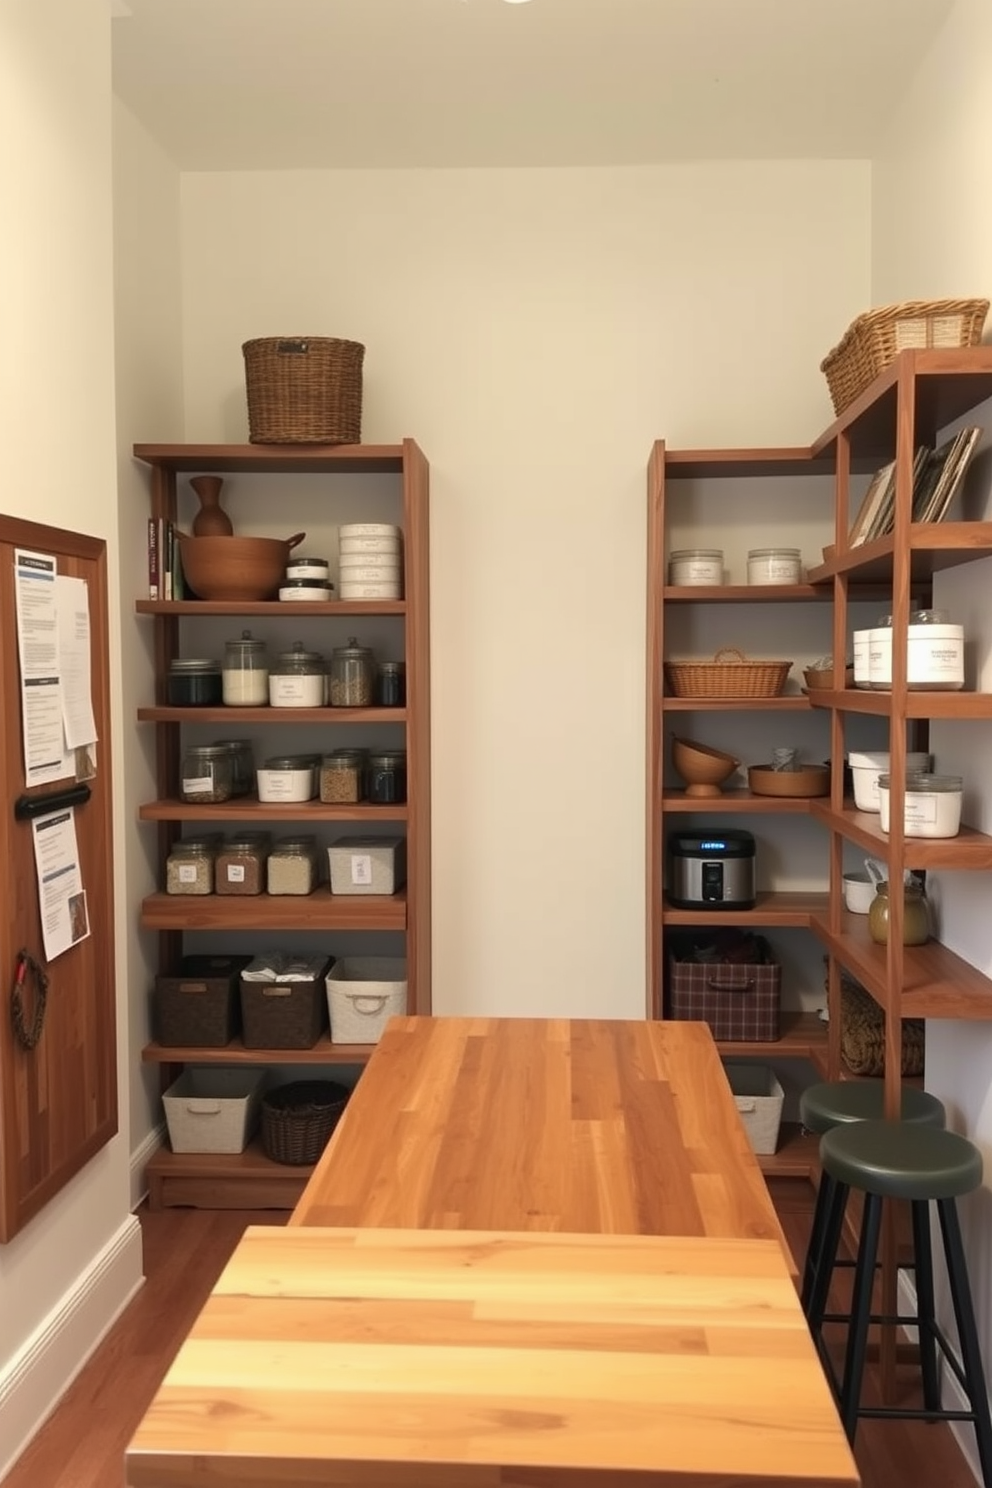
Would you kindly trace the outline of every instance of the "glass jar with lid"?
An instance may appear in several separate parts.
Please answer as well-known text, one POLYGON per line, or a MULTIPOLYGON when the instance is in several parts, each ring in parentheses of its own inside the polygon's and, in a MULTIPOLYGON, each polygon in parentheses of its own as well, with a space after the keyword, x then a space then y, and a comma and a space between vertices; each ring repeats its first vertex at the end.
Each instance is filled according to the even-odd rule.
POLYGON ((179 839, 174 843, 166 863, 166 893, 173 895, 211 895, 214 890, 214 865, 217 843, 212 837, 179 839))
POLYGON ((268 687, 269 667, 266 641, 253 638, 249 630, 244 630, 240 638, 228 640, 225 645, 225 656, 222 671, 223 703, 228 706, 265 707, 269 703, 268 687))
POLYGON ((336 648, 332 651, 330 669, 330 704, 335 707, 366 707, 372 705, 375 682, 375 658, 371 648, 359 645, 357 639, 352 637, 346 646, 336 648))
POLYGON ((367 755, 365 750, 342 748, 322 757, 320 771, 320 800, 329 804, 356 803, 364 799, 367 755))
POLYGON ((407 798, 407 776, 406 751, 397 750, 374 753, 369 756, 367 783, 368 799, 375 804, 389 805, 404 803, 407 798))
POLYGON ((176 658, 170 664, 166 687, 167 702, 171 707, 221 706, 223 700, 222 673, 219 661, 206 658, 176 658))
POLYGON ((215 892, 219 895, 257 895, 263 892, 266 860, 268 853, 268 841, 265 834, 244 833, 230 839, 223 844, 215 859, 215 892))
MULTIPOLYGON (((907 946, 922 945, 928 941, 930 932, 928 904, 922 889, 918 883, 904 883, 902 887, 904 899, 904 913, 902 943, 907 946)), ((880 882, 876 887, 876 892, 869 909, 868 926, 871 939, 877 944, 884 945, 888 943, 890 914, 890 886, 888 882, 880 882)))
POLYGON ((230 799, 233 794, 233 784, 231 754, 226 745, 187 746, 182 759, 180 782, 180 798, 185 802, 197 804, 216 804, 230 799))
POLYGON ((310 708, 323 706, 325 701, 325 681, 326 665, 324 657, 318 652, 306 650, 301 642, 297 642, 291 651, 280 654, 270 672, 268 682, 268 699, 271 707, 310 708))
POLYGON ((375 701, 379 706, 390 707, 402 707, 405 703, 405 666, 403 662, 395 661, 384 661, 379 663, 378 670, 375 701))
POLYGON ((319 857, 315 835, 304 834, 296 837, 289 837, 277 840, 267 862, 267 892, 272 895, 308 895, 315 889, 319 879, 319 857))
POLYGON ((216 741, 218 747, 222 747, 228 750, 231 758, 232 784, 232 795, 239 796, 250 794, 254 785, 255 771, 253 747, 249 739, 228 739, 216 741))

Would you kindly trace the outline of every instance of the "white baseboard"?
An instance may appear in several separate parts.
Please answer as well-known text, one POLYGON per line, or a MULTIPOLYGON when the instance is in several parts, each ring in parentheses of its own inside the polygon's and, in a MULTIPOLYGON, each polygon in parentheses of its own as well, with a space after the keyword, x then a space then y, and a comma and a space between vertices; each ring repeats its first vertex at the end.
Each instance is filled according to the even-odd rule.
POLYGON ((5 1476, 143 1282, 141 1227, 135 1217, 130 1215, 114 1237, 77 1280, 72 1288, 0 1374, 0 1481, 5 1476))
POLYGON ((129 1169, 130 1191, 130 1206, 133 1213, 147 1195, 147 1184, 145 1178, 145 1169, 152 1156, 164 1145, 166 1134, 165 1124, 161 1123, 150 1131, 138 1148, 131 1152, 129 1169))
MULTIPOLYGON (((970 1409, 970 1404, 957 1379, 938 1350, 938 1366, 941 1390, 941 1402, 948 1409, 966 1411, 970 1409)), ((973 1427, 967 1422, 952 1421, 947 1423, 978 1485, 983 1483, 977 1452, 973 1427)), ((900 1270, 898 1277, 897 1307, 900 1314, 915 1314, 917 1304, 915 1286, 911 1271, 900 1270)), ((917 1339, 917 1328, 907 1327, 902 1330, 914 1344, 917 1339)))

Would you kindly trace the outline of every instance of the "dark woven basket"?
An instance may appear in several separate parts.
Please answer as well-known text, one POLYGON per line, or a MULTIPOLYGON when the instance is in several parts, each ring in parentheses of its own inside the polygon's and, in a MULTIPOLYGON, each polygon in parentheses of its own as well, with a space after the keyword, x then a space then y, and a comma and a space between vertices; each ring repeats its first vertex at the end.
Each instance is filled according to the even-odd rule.
POLYGON ((315 1163, 326 1145, 345 1107, 350 1093, 347 1087, 333 1081, 316 1080, 292 1082, 276 1088, 263 1096, 261 1129, 263 1150, 268 1157, 277 1162, 292 1165, 306 1165, 315 1163))
MULTIPOLYGON (((883 1011, 868 992, 847 973, 841 973, 841 1057, 846 1068, 854 1075, 881 1077, 885 1072, 885 1024, 883 1011)), ((924 1074, 925 1052, 925 1021, 921 1019, 903 1019, 901 1026, 901 1075, 905 1078, 924 1074)))
POLYGON ((250 443, 361 443, 363 345, 352 341, 319 337, 265 338, 246 341, 242 347, 245 364, 250 443))

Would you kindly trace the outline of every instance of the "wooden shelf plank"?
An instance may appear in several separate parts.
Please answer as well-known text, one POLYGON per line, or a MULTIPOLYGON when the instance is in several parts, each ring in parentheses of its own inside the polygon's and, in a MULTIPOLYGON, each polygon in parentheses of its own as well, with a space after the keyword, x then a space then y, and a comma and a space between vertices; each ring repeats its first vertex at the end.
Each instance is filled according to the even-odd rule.
POLYGON ((842 434, 848 439, 852 454, 877 456, 879 464, 890 458, 895 436, 896 387, 904 367, 914 376, 914 430, 917 441, 933 443, 938 432, 992 395, 992 347, 982 345, 970 348, 909 350, 898 353, 893 360, 810 447, 814 460, 830 453, 842 434))
POLYGON ((330 707, 289 709, 277 707, 196 707, 146 706, 137 708, 137 719, 142 722, 185 724, 200 723, 221 724, 227 727, 238 727, 247 723, 275 724, 298 723, 331 725, 344 724, 384 724, 407 723, 407 709, 381 707, 359 708, 330 707))
POLYGON ((258 931, 405 930, 407 925, 407 901, 405 891, 392 896, 335 896, 324 885, 307 896, 241 896, 152 894, 142 901, 141 924, 144 929, 163 931, 224 930, 258 931))
POLYGON ((826 892, 801 892, 761 891, 757 894, 755 907, 750 909, 680 909, 665 904, 662 909, 662 924, 672 926, 747 925, 809 927, 812 916, 827 914, 828 896, 826 892))
POLYGON ((718 797, 690 797, 685 791, 665 790, 662 796, 662 810, 666 813, 735 813, 780 814, 784 813, 808 815, 812 804, 809 798, 770 797, 752 794, 748 789, 722 791, 718 797))
POLYGON ((811 447, 785 447, 709 449, 665 449, 665 472, 666 482, 682 479, 733 478, 749 477, 758 478, 816 475, 831 476, 833 468, 832 461, 826 454, 814 459, 811 447))
MULTIPOLYGON (((910 576, 913 583, 927 580, 936 572, 972 561, 992 550, 992 522, 943 522, 910 525, 910 576)), ((809 583, 820 585, 840 574, 848 574, 852 579, 880 582, 891 578, 894 552, 894 534, 890 533, 873 541, 839 553, 833 553, 808 571, 809 583)))
POLYGON ((762 1171, 767 1176, 790 1178, 812 1179, 818 1170, 819 1136, 805 1132, 798 1123, 781 1123, 777 1147, 775 1154, 757 1155, 757 1160, 762 1171))
POLYGON ((372 615, 405 615, 407 606, 405 600, 331 601, 246 601, 188 600, 174 601, 136 600, 135 606, 136 613, 144 615, 169 616, 242 616, 247 615, 267 617, 309 615, 329 616, 344 615, 357 617, 372 615))
POLYGON ((811 706, 806 694, 790 694, 784 696, 769 698, 711 698, 707 697, 693 698, 684 698, 665 696, 660 699, 662 712, 720 711, 805 711, 811 706))
POLYGON ((266 1208, 291 1209, 296 1205, 313 1170, 313 1165, 289 1165, 277 1163, 266 1157, 257 1138, 240 1154, 177 1154, 166 1148, 159 1149, 146 1164, 145 1174, 148 1185, 150 1207, 155 1210, 172 1206, 185 1206, 212 1209, 266 1208))
MULTIPOLYGON (((934 939, 923 946, 904 948, 904 983, 898 1005, 902 1016, 938 1019, 992 1020, 992 981, 958 955, 934 939)), ((887 1005, 886 948, 870 941, 866 917, 842 911, 840 932, 836 937, 831 933, 826 914, 812 916, 811 927, 827 948, 853 973, 884 1009, 887 1005)))
POLYGON ((145 464, 177 472, 232 473, 280 472, 285 473, 379 473, 402 474, 404 459, 404 446, 399 444, 379 445, 167 444, 142 443, 134 446, 134 457, 145 464))
POLYGON ((167 797, 139 805, 138 815, 140 820, 149 821, 247 822, 251 820, 305 822, 330 821, 402 821, 408 818, 407 804, 380 806, 365 802, 353 804, 334 804, 312 801, 301 803, 261 803, 253 796, 236 798, 227 802, 211 805, 198 805, 167 797))
MULTIPOLYGON (((945 718, 971 720, 992 718, 992 694, 965 691, 949 692, 909 691, 907 695, 904 716, 911 719, 928 719, 945 718)), ((814 691, 808 699, 814 708, 835 709, 844 712, 888 717, 892 710, 892 696, 890 692, 849 689, 837 691, 823 689, 814 691)))
POLYGON ((717 1040, 717 1046, 721 1056, 726 1057, 810 1059, 818 1064, 825 1054, 827 1041, 827 1026, 815 1012, 804 1012, 796 1010, 783 1010, 780 1017, 780 1037, 777 1041, 717 1040))
MULTIPOLYGON (((903 865, 911 869, 992 870, 992 836, 963 825, 958 835, 952 838, 932 839, 909 837, 904 838, 903 865)), ((811 803, 812 814, 828 829, 837 831, 848 840, 857 843, 878 858, 886 859, 889 848, 889 836, 881 830, 879 814, 858 811, 852 803, 847 803, 842 813, 834 814, 828 803, 817 801, 811 803)))
POLYGON ((315 1046, 308 1049, 264 1049, 246 1048, 239 1038, 219 1048, 206 1048, 202 1046, 168 1046, 155 1042, 145 1045, 142 1051, 142 1062, 156 1064, 269 1065, 274 1064, 295 1065, 366 1064, 376 1045, 347 1045, 331 1043, 329 1035, 323 1034, 315 1046))
POLYGON ((761 603, 791 601, 816 601, 833 600, 832 589, 825 585, 815 587, 808 583, 793 584, 743 585, 704 586, 700 585, 679 586, 667 585, 662 588, 662 600, 667 603, 727 603, 732 602, 761 603))

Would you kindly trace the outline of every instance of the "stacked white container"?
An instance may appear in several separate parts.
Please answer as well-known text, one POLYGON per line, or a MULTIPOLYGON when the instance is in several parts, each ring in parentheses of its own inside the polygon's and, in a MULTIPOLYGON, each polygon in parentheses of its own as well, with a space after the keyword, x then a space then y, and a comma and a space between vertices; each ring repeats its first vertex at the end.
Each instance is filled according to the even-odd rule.
POLYGON ((342 600, 397 600, 403 597, 403 564, 400 528, 396 525, 383 523, 358 523, 341 525, 339 532, 339 595, 342 600))

